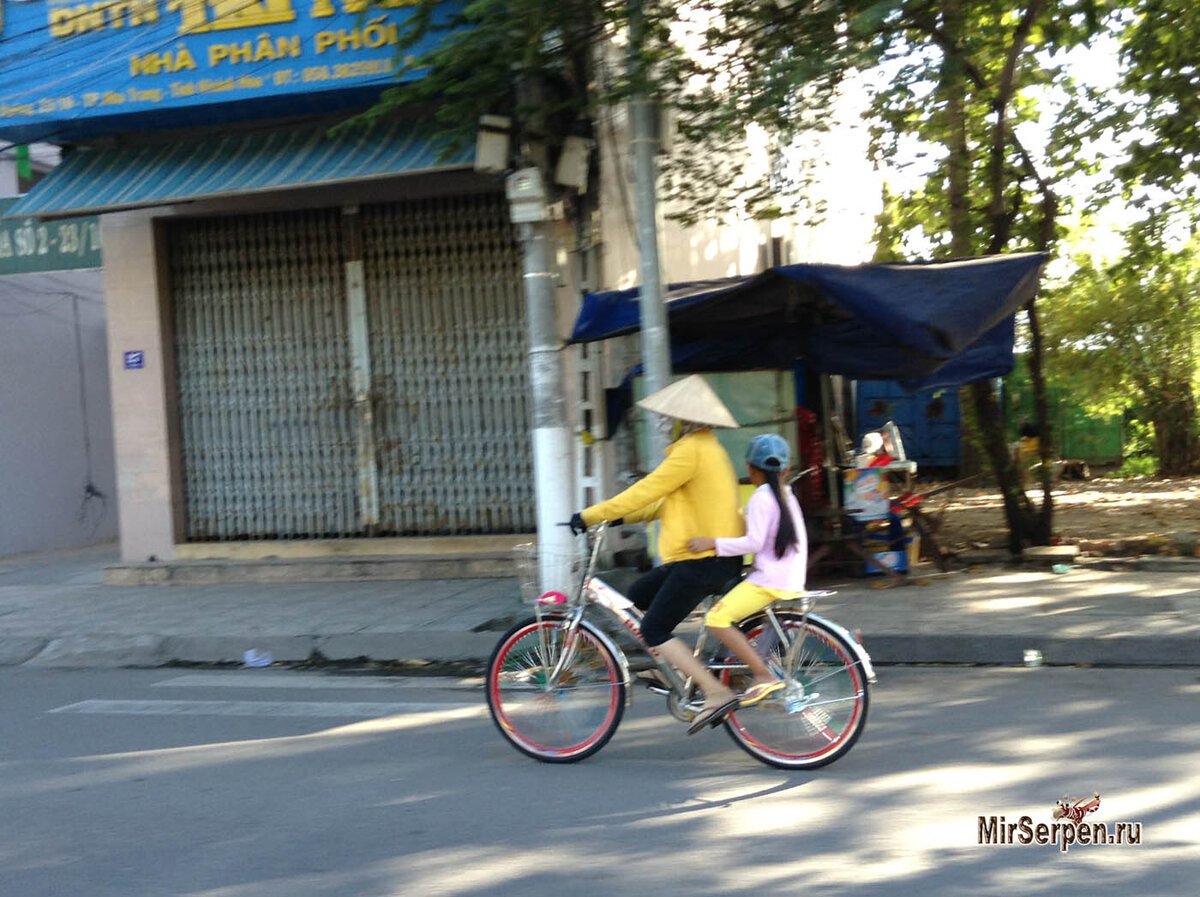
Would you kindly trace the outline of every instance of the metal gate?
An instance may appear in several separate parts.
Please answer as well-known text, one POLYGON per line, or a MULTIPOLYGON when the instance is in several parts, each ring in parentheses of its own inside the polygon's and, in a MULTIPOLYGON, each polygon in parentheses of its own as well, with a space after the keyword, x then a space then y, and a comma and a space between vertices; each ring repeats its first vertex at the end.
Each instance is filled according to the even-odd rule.
POLYGON ((519 255, 502 199, 471 197, 372 207, 350 217, 337 209, 171 222, 168 234, 171 288, 174 303, 187 536, 191 541, 518 532, 535 528, 528 424, 525 334, 519 255))
POLYGON ((381 530, 417 534, 524 532, 536 529, 528 404, 528 359, 520 256, 504 198, 483 196, 363 208, 364 255, 373 378, 374 435, 378 464, 381 530))

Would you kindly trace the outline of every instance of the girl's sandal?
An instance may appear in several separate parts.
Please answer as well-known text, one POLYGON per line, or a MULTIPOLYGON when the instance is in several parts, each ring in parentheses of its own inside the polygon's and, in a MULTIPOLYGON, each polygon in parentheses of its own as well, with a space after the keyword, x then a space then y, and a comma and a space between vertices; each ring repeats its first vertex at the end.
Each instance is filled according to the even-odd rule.
POLYGON ((745 707, 755 705, 770 695, 785 688, 786 683, 778 680, 770 683, 760 683, 753 686, 741 695, 740 706, 745 707))

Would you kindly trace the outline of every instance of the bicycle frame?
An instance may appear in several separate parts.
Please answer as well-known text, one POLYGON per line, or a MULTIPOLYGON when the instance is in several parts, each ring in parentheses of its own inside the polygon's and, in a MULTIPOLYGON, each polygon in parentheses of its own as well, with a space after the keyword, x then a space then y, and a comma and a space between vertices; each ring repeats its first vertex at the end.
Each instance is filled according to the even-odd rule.
MULTIPOLYGON (((569 597, 566 611, 538 603, 535 612, 539 619, 548 616, 563 618, 562 628, 566 634, 562 651, 548 677, 548 686, 553 687, 574 657, 579 627, 583 624, 587 607, 592 604, 604 608, 648 652, 682 706, 692 701, 696 693, 691 677, 682 677, 675 668, 657 656, 644 640, 640 626, 642 614, 624 594, 595 575, 595 569, 608 523, 601 523, 595 530, 588 560, 574 594, 569 597)), ((845 628, 810 612, 815 600, 821 593, 807 593, 796 597, 795 602, 804 619, 812 619, 837 632, 852 647, 868 681, 873 683, 876 679, 869 656, 859 642, 845 628)), ((623 651, 610 639, 594 627, 590 630, 603 640, 620 664, 626 685, 630 683, 628 661, 623 651)), ((778 637, 786 642, 786 636, 772 606, 768 605, 763 611, 778 637)), ((745 669, 741 661, 727 661, 706 664, 711 671, 745 669)), ((702 624, 694 648, 695 657, 703 653, 707 639, 707 630, 702 624)), ((802 640, 788 645, 790 660, 803 648, 802 640)), ((542 635, 544 656, 550 656, 550 648, 542 635)))

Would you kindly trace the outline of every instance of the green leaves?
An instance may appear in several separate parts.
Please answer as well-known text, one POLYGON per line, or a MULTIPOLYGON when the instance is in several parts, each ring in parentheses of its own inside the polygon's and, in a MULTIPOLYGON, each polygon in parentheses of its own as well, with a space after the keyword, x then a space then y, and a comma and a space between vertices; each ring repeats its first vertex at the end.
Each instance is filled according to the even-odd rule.
POLYGON ((1122 56, 1127 65, 1123 85, 1136 98, 1126 105, 1126 116, 1141 118, 1150 136, 1135 140, 1130 147, 1130 160, 1118 171, 1124 179, 1139 179, 1168 188, 1180 184, 1184 178, 1200 174, 1200 7, 1189 0, 1139 0, 1123 19, 1122 56))
POLYGON ((1200 455, 1200 434, 1195 417, 1196 395, 1200 388, 1200 238, 1187 236, 1196 226, 1195 210, 1185 202, 1162 208, 1126 229, 1124 253, 1108 263, 1084 254, 1077 256, 1073 273, 1046 293, 1045 301, 1054 311, 1045 324, 1053 371, 1070 381, 1075 392, 1094 406, 1135 411, 1154 424, 1159 444, 1157 450, 1165 472, 1189 472, 1200 455))
POLYGON ((661 162, 672 206, 686 220, 727 214, 733 208, 760 215, 789 213, 804 204, 801 192, 816 173, 788 167, 787 154, 812 144, 811 136, 831 123, 846 83, 869 87, 872 158, 885 167, 909 166, 893 220, 894 244, 925 255, 1040 247, 1052 233, 1045 216, 1098 205, 1149 184, 1175 191, 1187 172, 1200 173, 1200 7, 1191 0, 750 0, 698 0, 685 6, 663 0, 647 0, 641 66, 629 74, 625 49, 631 5, 620 0, 470 0, 452 23, 440 23, 433 0, 420 0, 398 50, 401 76, 428 73, 388 89, 374 116, 402 107, 428 111, 433 124, 459 145, 471 142, 480 114, 499 113, 517 118, 517 144, 532 136, 552 147, 567 133, 589 134, 636 90, 646 90, 674 112, 681 150, 661 162), (1121 95, 1081 77, 1065 60, 1105 36, 1121 38, 1126 69, 1121 95), (744 162, 746 130, 755 125, 770 133, 779 165, 749 180, 744 162), (434 50, 406 59, 418 41, 434 33, 444 38, 434 50))
POLYGON ((849 27, 851 32, 860 37, 871 37, 881 30, 889 20, 893 21, 897 19, 900 12, 907 4, 903 0, 881 0, 870 4, 860 12, 851 15, 849 27))

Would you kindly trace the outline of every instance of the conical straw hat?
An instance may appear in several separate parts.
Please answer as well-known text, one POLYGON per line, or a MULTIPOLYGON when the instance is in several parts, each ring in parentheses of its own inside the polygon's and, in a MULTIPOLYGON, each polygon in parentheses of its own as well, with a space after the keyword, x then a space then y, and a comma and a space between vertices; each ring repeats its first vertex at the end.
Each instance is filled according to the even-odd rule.
POLYGON ((710 386, 700 375, 690 375, 644 398, 637 403, 640 407, 664 416, 713 427, 739 428, 739 424, 710 386))

